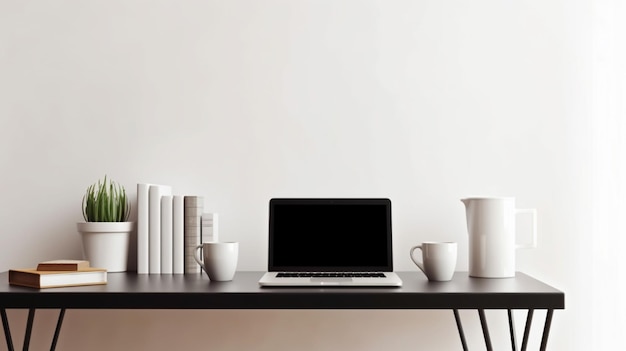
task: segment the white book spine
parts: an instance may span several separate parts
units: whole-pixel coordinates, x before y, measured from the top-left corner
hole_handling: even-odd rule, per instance
[[[173,274],[184,274],[184,196],[180,195],[175,195],[173,198]]]
[[[162,185],[151,185],[149,191],[149,270],[149,274],[161,274],[161,197],[164,195],[171,195],[171,187]]]
[[[137,211],[138,215],[137,220],[137,274],[145,274],[149,273],[149,190],[150,184],[138,183],[137,186]]]
[[[161,274],[173,274],[173,197],[170,195],[165,195],[161,197]]]

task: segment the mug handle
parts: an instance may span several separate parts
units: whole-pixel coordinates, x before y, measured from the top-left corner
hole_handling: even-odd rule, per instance
[[[411,260],[415,263],[422,272],[426,273],[423,266],[423,263],[415,259],[413,254],[416,249],[422,250],[422,246],[421,245],[417,245],[419,246],[412,247],[410,251],[410,256]]]
[[[516,244],[516,249],[525,248],[536,248],[537,246],[537,213],[536,209],[516,209],[514,214],[531,214],[532,216],[532,242],[529,244]]]
[[[200,259],[198,254],[198,250],[202,248],[204,246],[201,244],[197,246],[196,247],[194,250],[194,254],[193,256],[196,262],[204,269],[204,265]]]

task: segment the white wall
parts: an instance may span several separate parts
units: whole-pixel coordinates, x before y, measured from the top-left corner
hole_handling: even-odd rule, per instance
[[[591,224],[588,217],[591,169],[589,111],[591,26],[588,1],[440,1],[306,0],[159,1],[137,0],[101,1],[0,1],[0,224],[0,270],[34,265],[39,260],[81,256],[75,223],[81,220],[80,201],[86,186],[106,174],[127,186],[134,196],[136,182],[170,183],[176,193],[205,195],[208,208],[221,214],[221,238],[241,241],[240,270],[263,270],[266,264],[267,199],[279,196],[384,196],[393,199],[395,268],[417,271],[408,258],[409,247],[424,240],[456,240],[460,243],[459,270],[467,270],[467,242],[461,197],[469,195],[516,195],[519,207],[536,207],[539,212],[539,249],[519,252],[517,268],[566,291],[566,310],[556,312],[549,346],[556,350],[590,350],[593,343],[585,335],[590,313],[585,302],[590,293],[582,277],[588,269],[579,258]],[[200,347],[206,341],[219,350],[301,350],[460,349],[451,311],[68,311],[59,344],[61,350],[143,349],[148,350]],[[42,311],[36,319],[33,349],[45,348],[51,338],[54,312]],[[489,313],[497,350],[508,343],[505,314]],[[476,313],[463,313],[471,347],[483,347]],[[10,311],[16,345],[20,344],[25,311]],[[531,347],[538,345],[543,314],[537,312]],[[357,335],[361,341],[349,345],[346,335]],[[517,314],[520,325],[526,313]]]

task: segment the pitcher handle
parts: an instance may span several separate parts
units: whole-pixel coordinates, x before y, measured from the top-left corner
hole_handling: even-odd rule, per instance
[[[531,214],[532,216],[532,242],[529,244],[516,244],[516,249],[525,248],[536,248],[537,246],[537,213],[536,209],[516,209],[516,215],[519,214]]]

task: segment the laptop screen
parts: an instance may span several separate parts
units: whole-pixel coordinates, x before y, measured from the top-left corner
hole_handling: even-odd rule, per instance
[[[391,204],[390,199],[271,199],[270,203],[269,224],[269,271],[392,271]]]

